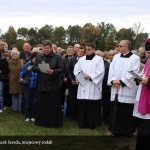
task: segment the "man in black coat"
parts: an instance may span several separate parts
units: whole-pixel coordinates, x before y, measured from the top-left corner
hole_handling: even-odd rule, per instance
[[[38,82],[39,96],[37,104],[37,113],[35,119],[35,124],[43,127],[54,128],[62,126],[63,122],[61,103],[60,95],[60,91],[61,77],[64,70],[64,68],[61,56],[53,52],[52,45],[51,41],[47,40],[46,39],[43,43],[43,51],[44,53],[39,54],[36,59],[35,65],[33,69],[34,72],[38,72],[39,73]],[[48,69],[46,73],[41,71],[38,66],[38,64],[44,63],[48,63],[50,68],[51,69]]]
[[[77,95],[78,81],[77,83],[76,78],[73,72],[74,71],[74,67],[76,63],[77,63],[80,58],[81,57],[85,55],[85,48],[81,46],[80,47],[78,51],[77,50],[77,55],[76,55],[70,60],[69,69],[69,99],[68,103],[69,101],[68,107],[69,115],[73,121],[74,120],[77,119],[78,110],[77,107],[78,106]]]

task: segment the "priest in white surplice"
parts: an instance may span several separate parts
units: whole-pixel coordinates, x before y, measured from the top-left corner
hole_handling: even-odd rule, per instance
[[[77,95],[78,102],[78,114],[79,118],[78,119],[80,128],[89,128],[93,129],[101,124],[101,106],[100,101],[102,94],[102,83],[104,75],[104,63],[102,58],[98,56],[95,55],[95,44],[91,43],[87,43],[89,44],[86,44],[86,56],[81,57],[75,66],[74,71],[75,77],[79,72],[83,71],[84,75],[85,73],[86,84],[83,86],[79,83]]]
[[[136,121],[134,117],[132,117],[133,110],[133,106],[135,101],[137,89],[137,86],[133,76],[127,71],[132,71],[139,72],[140,66],[140,57],[134,54],[130,51],[131,45],[129,41],[127,40],[122,40],[119,44],[119,53],[115,55],[111,64],[110,63],[110,68],[108,78],[108,85],[112,85],[111,92],[111,109],[110,116],[109,129],[112,133],[112,134],[120,136],[132,136],[134,131],[135,131],[136,125]],[[118,101],[116,104],[114,101],[117,90],[115,89],[119,89],[118,92]]]

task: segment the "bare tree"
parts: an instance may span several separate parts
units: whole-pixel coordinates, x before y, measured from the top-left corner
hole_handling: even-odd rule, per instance
[[[134,23],[132,30],[133,30],[136,36],[141,33],[143,33],[144,29],[144,28],[141,27],[141,22],[137,22],[139,23]]]

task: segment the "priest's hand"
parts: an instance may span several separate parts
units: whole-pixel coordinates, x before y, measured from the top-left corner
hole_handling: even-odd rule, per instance
[[[148,78],[146,77],[142,79],[144,80],[141,81],[142,84],[147,85],[148,83]]]
[[[87,74],[85,74],[85,78],[86,80],[90,80],[92,78]]]
[[[113,80],[112,83],[114,87],[119,88],[120,84],[120,80]]]
[[[54,73],[54,70],[49,69],[48,71],[47,69],[47,73],[51,75],[52,74]]]

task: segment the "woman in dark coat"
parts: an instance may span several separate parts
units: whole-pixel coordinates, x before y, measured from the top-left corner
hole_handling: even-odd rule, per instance
[[[6,59],[6,58],[3,57],[4,49],[4,42],[2,41],[0,41],[0,113],[2,113],[3,107],[3,93],[4,83],[6,79],[7,81],[8,75],[8,63]]]
[[[62,126],[63,123],[62,122],[63,117],[61,105],[60,92],[59,93],[60,85],[61,82],[60,82],[63,71],[63,63],[61,58],[62,57],[53,52],[52,45],[51,41],[47,40],[43,42],[43,51],[44,53],[38,55],[36,59],[35,66],[33,67],[33,71],[39,73],[38,81],[39,97],[37,104],[37,113],[35,119],[35,124],[44,127],[53,128]],[[39,70],[38,64],[42,64],[40,63],[48,63],[50,68],[45,73]]]

